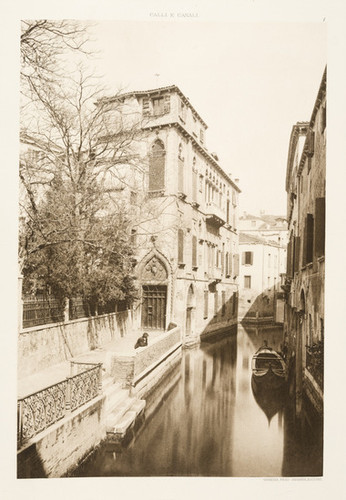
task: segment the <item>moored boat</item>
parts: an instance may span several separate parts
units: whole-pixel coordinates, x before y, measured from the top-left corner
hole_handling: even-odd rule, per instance
[[[257,350],[252,359],[252,374],[258,383],[271,383],[277,385],[279,385],[285,382],[287,372],[285,363],[282,357],[265,343],[266,344]]]

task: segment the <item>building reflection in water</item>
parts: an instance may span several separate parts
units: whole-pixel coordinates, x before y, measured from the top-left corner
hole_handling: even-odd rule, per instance
[[[281,394],[278,401],[253,392],[251,384],[251,360],[253,355],[266,339],[274,349],[279,350],[283,337],[281,328],[261,329],[245,329],[240,326],[237,332],[214,342],[204,343],[200,347],[184,351],[181,362],[147,400],[146,420],[132,437],[132,441],[123,446],[106,443],[97,450],[91,458],[76,471],[75,476],[212,476],[265,477],[287,475],[291,472],[300,475],[292,465],[299,455],[300,470],[304,470],[304,450],[297,447],[294,426],[285,397]],[[310,474],[315,475],[310,467]]]

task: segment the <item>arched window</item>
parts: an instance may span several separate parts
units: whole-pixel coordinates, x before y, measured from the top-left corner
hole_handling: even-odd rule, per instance
[[[149,162],[149,191],[156,191],[163,190],[165,185],[165,151],[163,143],[159,140],[156,140],[152,147]]]

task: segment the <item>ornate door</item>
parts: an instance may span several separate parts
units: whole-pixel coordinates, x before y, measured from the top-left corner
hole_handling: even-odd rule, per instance
[[[142,315],[142,327],[145,329],[151,329],[164,330],[166,323],[166,310],[167,290],[167,286],[143,285]]]
[[[166,326],[167,287],[168,274],[164,265],[155,255],[148,261],[143,270],[142,275],[142,329],[151,329],[164,330]]]

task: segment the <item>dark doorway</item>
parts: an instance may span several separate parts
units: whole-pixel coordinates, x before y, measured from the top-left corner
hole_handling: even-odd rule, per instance
[[[144,285],[143,288],[142,313],[142,327],[145,329],[151,329],[164,330],[166,325],[166,314],[167,292],[167,286]]]

